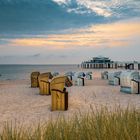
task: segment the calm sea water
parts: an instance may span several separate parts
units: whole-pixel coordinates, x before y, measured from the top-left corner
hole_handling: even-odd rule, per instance
[[[63,72],[72,71],[77,71],[79,69],[77,65],[0,65],[0,80],[15,80],[30,79],[30,76],[31,72],[35,71],[46,72],[61,72],[59,73]]]

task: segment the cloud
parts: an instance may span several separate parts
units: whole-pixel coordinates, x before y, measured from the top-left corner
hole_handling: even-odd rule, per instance
[[[38,54],[34,54],[32,57],[38,57],[42,55],[39,53]]]
[[[106,17],[113,17],[111,16],[119,17],[120,19],[121,15],[124,19],[124,16],[128,15],[132,13],[134,14],[132,15],[136,15],[136,13],[139,13],[140,15],[140,1],[136,0],[93,0],[74,0],[76,1],[70,0],[52,0],[54,1],[58,3],[58,4],[63,6],[68,7],[68,9],[67,11],[69,12],[81,14],[89,14],[96,13],[98,15]],[[129,14],[129,10],[131,10],[131,11]]]
[[[78,29],[70,32],[69,33],[57,34],[43,35],[42,37],[40,36],[36,36],[29,38],[28,37],[20,38],[7,39],[7,46],[31,47],[33,48],[37,47],[41,49],[43,48],[47,48],[49,50],[69,50],[74,49],[74,50],[83,48],[84,47],[89,47],[93,48],[104,47],[104,46],[112,48],[113,47],[125,47],[129,46],[129,44],[133,43],[134,38],[137,38],[135,37],[140,36],[140,20],[139,22],[137,21],[131,22],[127,21],[125,22],[121,22],[109,24],[94,25],[90,27],[82,29]]]
[[[8,39],[2,39],[4,38],[0,39],[0,45],[3,45],[8,43]]]
[[[64,63],[71,62],[80,63],[83,59],[88,58],[95,56],[99,54],[108,56],[120,59],[131,57],[139,58],[138,52],[140,51],[139,46],[140,42],[139,38],[140,34],[140,1],[136,0],[126,0],[128,1],[120,0],[72,0],[59,1],[45,0],[9,0],[0,0],[0,55],[1,56],[0,63],[15,63],[13,62],[22,63]]]
[[[1,36],[9,35],[31,34],[29,35],[40,34],[51,34],[63,29],[76,28],[82,27],[93,24],[96,24],[101,23],[99,24],[110,22],[117,21],[121,19],[126,19],[134,17],[139,17],[140,15],[140,2],[137,0],[93,0],[40,0],[42,1],[36,0],[1,0],[0,3],[0,16],[1,20],[0,25]]]
[[[72,14],[67,12],[67,8],[61,6],[54,2],[50,0],[44,0],[40,1],[36,0],[28,0],[30,1],[22,0],[18,1],[16,0],[12,0],[10,1],[1,1],[0,4],[0,19],[1,17],[0,27],[1,35],[9,34],[13,35],[14,34],[31,34],[48,33],[51,31],[56,31],[61,29],[65,29],[73,27],[77,27],[85,25],[92,21],[96,22],[90,17],[84,16],[80,16],[77,14]],[[97,20],[100,18],[99,16]],[[94,17],[93,14],[92,17]]]
[[[60,58],[67,58],[69,56],[65,55],[59,55]]]

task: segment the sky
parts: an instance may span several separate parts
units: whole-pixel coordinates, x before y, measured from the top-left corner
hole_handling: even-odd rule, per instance
[[[115,61],[140,61],[140,54],[139,56],[140,48],[140,0],[0,0],[0,64],[79,64],[83,61],[88,60],[95,56],[105,56],[110,58]]]

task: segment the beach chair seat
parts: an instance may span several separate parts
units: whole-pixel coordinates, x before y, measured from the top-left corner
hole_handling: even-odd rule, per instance
[[[46,73],[39,74],[41,75],[38,77],[39,83],[40,95],[50,95],[51,94],[50,89],[50,81],[52,78],[52,76],[50,72]]]
[[[31,75],[31,87],[34,88],[39,87],[38,76],[39,78],[40,72],[32,72]]]
[[[66,91],[66,87],[68,87],[72,86],[72,84],[68,77],[66,76],[58,76],[60,77],[56,77],[51,81],[50,85],[52,100],[52,105],[51,110],[53,111],[57,110],[61,110],[64,111],[68,109],[68,91]]]

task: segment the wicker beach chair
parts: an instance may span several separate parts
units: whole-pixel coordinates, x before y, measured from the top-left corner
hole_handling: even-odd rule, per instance
[[[46,73],[43,73],[39,75],[38,79],[39,83],[40,95],[50,95],[51,94],[50,89],[50,79],[54,78],[53,77],[50,72]]]
[[[70,71],[64,74],[66,76],[72,81],[74,74],[74,72]]]
[[[84,78],[82,77],[73,76],[73,78],[72,82],[74,86],[84,86],[85,85]]]
[[[61,110],[64,111],[68,109],[68,91],[66,91],[66,87],[68,87],[72,86],[72,84],[68,77],[66,76],[58,76],[60,77],[55,77],[51,82],[50,86],[52,98],[52,105],[51,110],[53,111],[57,110]]]
[[[134,93],[139,93],[139,72],[135,71],[125,71],[121,73],[120,80],[120,84],[121,88],[120,91],[126,93],[131,93],[129,94]]]
[[[34,88],[39,87],[39,83],[38,78],[40,74],[40,72],[32,72],[31,75],[31,87]]]
[[[109,85],[113,85],[117,86],[120,85],[120,77],[121,71],[117,71],[119,72],[114,72],[108,73],[108,81]]]
[[[84,86],[85,84],[85,73],[83,72],[78,72],[74,74],[73,79],[72,78],[73,85],[78,86]]]

